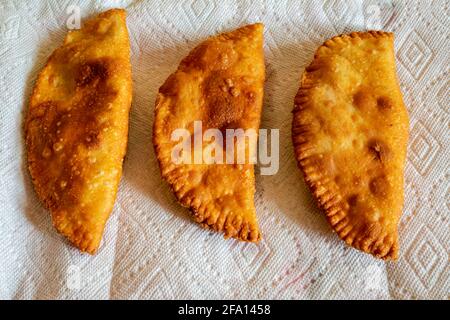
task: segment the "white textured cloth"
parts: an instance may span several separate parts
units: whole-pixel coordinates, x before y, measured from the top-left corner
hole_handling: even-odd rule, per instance
[[[267,298],[271,299],[338,298],[449,298],[450,280],[449,250],[450,246],[449,217],[449,52],[450,6],[447,1],[297,1],[293,0],[243,1],[235,0],[99,1],[61,0],[39,1],[3,0],[0,4],[0,298],[72,298],[162,298]],[[345,246],[331,230],[306,188],[293,155],[290,133],[293,103],[303,69],[310,62],[317,47],[326,39],[337,34],[374,28],[395,32],[397,68],[405,101],[410,115],[410,139],[406,169],[405,206],[400,225],[400,257],[397,263],[385,263]],[[38,73],[53,50],[60,45],[66,32],[67,10],[70,5],[79,5],[83,19],[112,7],[126,7],[132,50],[134,93],[130,124],[129,143],[120,189],[114,210],[107,224],[101,248],[96,256],[82,255],[67,243],[52,227],[49,215],[36,198],[26,166],[22,125],[30,93]],[[259,245],[241,243],[201,229],[190,220],[187,210],[180,206],[161,177],[151,142],[154,102],[159,87],[187,53],[205,37],[257,21],[264,22],[267,78],[261,128],[280,128],[280,170],[275,176],[257,176],[255,200],[263,238]]]

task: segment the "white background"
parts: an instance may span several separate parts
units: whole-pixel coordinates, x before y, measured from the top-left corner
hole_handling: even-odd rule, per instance
[[[449,108],[449,5],[447,1],[274,1],[203,0],[131,1],[36,1],[2,0],[0,4],[0,298],[271,298],[440,298],[449,299],[449,152],[448,148]],[[292,107],[301,72],[310,61],[316,48],[326,39],[337,34],[375,27],[395,32],[397,68],[404,96],[410,115],[411,134],[406,168],[405,207],[399,228],[401,241],[400,258],[397,263],[385,263],[346,247],[331,230],[309,194],[294,160],[290,134]],[[54,231],[48,212],[42,208],[33,190],[25,163],[22,121],[34,80],[51,52],[60,45],[66,32],[67,9],[68,5],[79,5],[83,19],[111,7],[126,7],[132,48],[134,99],[131,112],[130,140],[117,202],[108,223],[101,248],[96,256],[82,255]],[[151,142],[154,100],[159,87],[187,53],[207,36],[258,21],[264,22],[267,78],[261,128],[280,128],[280,170],[276,176],[257,176],[256,206],[264,240],[258,245],[240,243],[202,230],[189,219],[188,212],[177,204],[166,183],[162,182]]]

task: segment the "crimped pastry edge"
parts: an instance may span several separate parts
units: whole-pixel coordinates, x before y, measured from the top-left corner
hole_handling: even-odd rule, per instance
[[[33,187],[38,197],[44,208],[48,210],[51,216],[52,224],[56,231],[64,237],[72,245],[82,252],[94,255],[98,252],[101,244],[106,224],[103,227],[100,240],[97,243],[88,237],[89,231],[82,226],[69,230],[66,228],[61,228],[53,211],[54,209],[51,204],[51,201],[45,197],[41,185],[37,182],[34,164],[34,160],[31,154],[31,150],[28,139],[28,130],[30,121],[32,121],[30,111],[30,107],[35,99],[38,89],[38,85],[44,76],[45,72],[59,51],[61,51],[66,44],[72,31],[69,30],[65,36],[61,45],[56,48],[50,55],[42,68],[39,72],[33,87],[31,95],[28,104],[27,112],[23,124],[27,162],[27,167],[32,181]],[[119,8],[112,8],[86,19],[82,25],[82,29],[88,24],[98,19],[106,19],[115,14],[119,15],[126,25],[127,10]],[[114,198],[117,199],[118,186],[117,186]],[[126,146],[128,143],[128,134],[126,137]],[[126,37],[129,37],[128,32]],[[113,209],[111,209],[111,214]]]
[[[335,186],[325,177],[321,177],[321,172],[315,167],[307,164],[309,157],[308,155],[314,147],[309,144],[308,135],[308,126],[304,124],[300,124],[296,123],[296,116],[300,115],[308,101],[308,92],[314,85],[310,80],[308,83],[308,74],[320,69],[316,61],[321,50],[329,50],[340,45],[346,45],[354,39],[383,38],[389,38],[393,40],[394,36],[392,32],[376,31],[369,31],[365,32],[353,32],[349,34],[342,34],[331,38],[325,41],[316,51],[314,58],[308,67],[306,67],[301,79],[301,83],[294,100],[293,118],[292,125],[292,140],[297,164],[303,173],[304,179],[309,189],[317,201],[319,208],[324,211],[328,222],[333,229],[346,244],[371,255],[384,260],[397,260],[399,247],[397,233],[391,234],[383,230],[383,232],[379,237],[375,238],[368,236],[359,236],[353,233],[346,213],[342,208],[342,197]]]
[[[215,222],[210,224],[209,219],[217,210],[209,208],[209,204],[197,204],[192,198],[184,196],[178,189],[175,177],[171,176],[172,169],[167,169],[163,171],[163,158],[158,150],[162,143],[159,142],[156,132],[156,121],[154,121],[153,126],[152,142],[162,177],[167,181],[178,202],[184,207],[188,208],[191,216],[201,227],[218,232],[223,233],[224,238],[233,238],[241,241],[250,242],[259,242],[261,239],[261,233],[257,225],[251,225],[241,219],[237,221],[228,219],[221,219],[225,214],[220,212]],[[241,30],[248,28],[255,29],[265,25],[261,23],[255,23],[246,25],[232,31],[222,33],[207,39],[198,45],[201,45],[213,38],[227,36],[229,33],[242,32]],[[155,120],[157,111],[160,106],[164,96],[159,92],[155,102]],[[167,77],[166,81],[179,71],[183,60],[182,60],[176,71]],[[194,51],[197,47],[193,47],[187,57]],[[223,223],[217,223],[220,219]],[[166,82],[161,86],[165,87]]]

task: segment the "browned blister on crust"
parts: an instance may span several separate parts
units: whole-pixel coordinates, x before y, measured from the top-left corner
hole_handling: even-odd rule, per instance
[[[396,259],[398,254],[398,236],[397,227],[403,205],[403,175],[408,135],[408,117],[396,76],[393,33],[371,31],[353,33],[336,37],[325,42],[317,51],[313,61],[306,69],[302,77],[300,88],[296,96],[293,117],[292,136],[297,161],[304,174],[305,180],[321,208],[325,211],[328,221],[341,238],[349,245],[382,259]]]
[[[129,41],[126,25],[126,14],[124,10],[114,9],[103,13],[85,23],[82,29],[69,32],[62,46],[55,50],[39,75],[31,97],[25,125],[28,165],[35,189],[40,199],[50,211],[54,227],[82,251],[95,253],[99,246],[105,224],[112,210],[122,170],[122,162],[126,150],[128,130],[128,115],[131,103],[132,90]]]
[[[202,121],[202,131],[212,128],[219,129],[224,133],[229,129],[241,128],[258,130],[262,105],[265,72],[263,52],[263,24],[254,24],[210,38],[193,49],[187,57],[183,59],[176,72],[172,74],[160,88],[156,103],[153,136],[153,142],[163,178],[168,181],[180,203],[189,208],[195,221],[204,226],[225,234],[225,237],[231,237],[246,241],[258,241],[260,237],[254,203],[255,181],[253,164],[173,164],[171,157],[172,150],[178,141],[171,141],[171,133],[176,129],[187,129],[193,135],[193,121]]]

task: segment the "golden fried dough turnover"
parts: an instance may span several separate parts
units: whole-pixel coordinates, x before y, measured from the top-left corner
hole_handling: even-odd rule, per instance
[[[55,50],[39,75],[32,94],[25,126],[28,164],[34,186],[39,198],[50,211],[55,228],[80,250],[93,254],[98,249],[106,222],[113,208],[122,171],[122,162],[126,151],[128,130],[128,119],[132,93],[129,39],[126,24],[126,14],[124,10],[114,9],[103,13],[85,23],[82,29],[70,31],[61,47]]]
[[[403,200],[403,175],[408,135],[408,117],[396,75],[394,50],[392,33],[371,31],[354,33],[335,37],[325,42],[317,51],[312,62],[306,69],[302,77],[301,86],[296,96],[293,117],[292,136],[297,161],[303,172],[305,180],[321,208],[325,211],[328,221],[341,238],[349,245],[382,259],[396,259],[398,254],[398,238],[397,225],[402,212]]]
[[[242,164],[175,164],[171,158],[171,152],[177,142],[171,141],[171,134],[175,129],[182,128],[187,129],[193,135],[194,121],[202,121],[202,131],[212,128],[222,130],[238,128],[258,130],[262,106],[265,71],[263,49],[263,24],[253,24],[208,39],[196,47],[180,64],[177,71],[170,76],[159,90],[156,102],[153,141],[163,178],[169,183],[180,203],[189,208],[195,221],[205,227],[224,233],[226,238],[231,237],[245,241],[255,242],[260,239],[254,203],[255,181],[253,164],[248,163]]]

